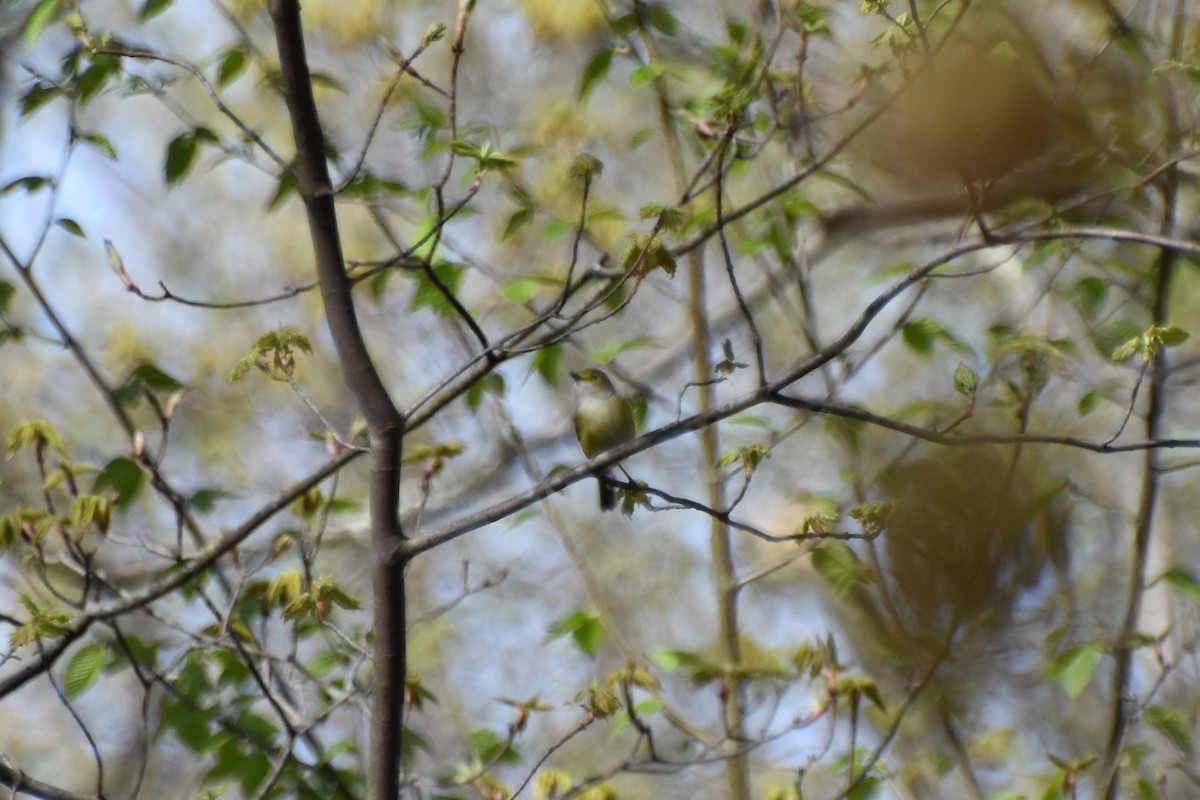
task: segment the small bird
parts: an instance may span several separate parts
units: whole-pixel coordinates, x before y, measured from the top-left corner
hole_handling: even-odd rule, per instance
[[[596,369],[586,369],[569,373],[574,381],[574,391],[576,403],[575,426],[578,439],[585,456],[590,459],[634,438],[636,434],[634,418],[630,405],[615,389],[611,381],[603,371]],[[607,511],[616,507],[616,487],[608,470],[597,471],[599,486],[599,503],[601,510]]]

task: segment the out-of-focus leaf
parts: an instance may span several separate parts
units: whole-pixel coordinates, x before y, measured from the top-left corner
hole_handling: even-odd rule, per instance
[[[587,97],[598,82],[607,74],[614,56],[614,49],[610,47],[605,47],[594,54],[585,67],[578,92],[577,98],[581,101]]]
[[[23,32],[24,44],[28,48],[33,46],[44,29],[52,19],[63,0],[40,0],[27,17]]]
[[[1159,579],[1186,595],[1194,602],[1200,605],[1200,582],[1191,574],[1181,569],[1172,569],[1162,574]]]
[[[847,544],[841,542],[826,541],[812,550],[811,556],[813,567],[826,581],[830,583],[839,599],[844,598],[855,585],[870,579],[870,570]]]
[[[548,639],[552,639],[569,635],[574,643],[586,654],[590,657],[595,657],[605,636],[605,628],[599,617],[595,612],[579,610],[558,621],[550,627]]]
[[[139,12],[138,16],[140,21],[145,21],[165,11],[171,4],[174,0],[146,0]]]
[[[146,475],[134,461],[127,457],[119,457],[109,462],[97,476],[92,490],[99,494],[109,489],[116,494],[118,508],[125,509],[134,501],[146,483]]]
[[[1070,697],[1077,697],[1090,682],[1103,656],[1104,650],[1100,643],[1088,642],[1065,649],[1052,660],[1047,672],[1047,678],[1058,681]]]

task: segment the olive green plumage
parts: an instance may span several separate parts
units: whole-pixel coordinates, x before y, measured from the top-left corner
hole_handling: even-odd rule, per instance
[[[576,412],[575,425],[577,436],[585,456],[590,459],[632,439],[636,434],[635,420],[629,403],[617,393],[611,381],[605,373],[597,369],[586,369],[570,373],[575,383]],[[608,470],[596,472],[600,488],[600,508],[606,511],[616,507],[616,489]]]

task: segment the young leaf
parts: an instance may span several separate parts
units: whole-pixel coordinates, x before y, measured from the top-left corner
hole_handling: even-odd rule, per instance
[[[525,303],[535,295],[539,289],[549,286],[556,287],[561,286],[561,280],[540,276],[524,276],[507,282],[501,286],[501,292],[506,298],[515,303]]]
[[[590,657],[595,657],[606,633],[603,624],[595,612],[580,610],[571,614],[554,624],[550,629],[548,639],[553,639],[568,635],[581,650]]]
[[[65,674],[64,687],[66,693],[69,698],[76,697],[95,681],[99,674],[104,663],[105,651],[101,645],[93,642],[81,647],[72,657],[68,663]]]
[[[953,381],[955,390],[961,394],[969,398],[974,398],[978,386],[979,378],[978,374],[972,369],[964,363],[960,362],[956,368],[953,375]]]
[[[691,670],[697,669],[705,665],[704,659],[697,654],[689,651],[674,649],[661,649],[651,652],[649,658],[663,670],[672,671],[681,667]]]
[[[1173,569],[1164,573],[1159,579],[1186,595],[1196,604],[1200,606],[1200,584],[1194,576],[1183,570]]]
[[[589,153],[581,153],[575,157],[569,169],[569,174],[572,181],[584,184],[590,183],[603,172],[603,163],[597,158]]]
[[[62,0],[40,0],[30,13],[26,21],[23,35],[26,48],[31,48],[39,37],[42,31],[51,20],[57,11]]]
[[[568,773],[558,769],[546,768],[539,772],[533,782],[532,793],[534,800],[547,800],[564,796],[573,787],[573,783]]]
[[[578,101],[584,101],[595,86],[604,76],[608,71],[614,56],[614,48],[606,47],[597,52],[589,61],[584,70],[577,96]]]
[[[1144,351],[1144,345],[1141,335],[1129,339],[1112,351],[1111,360],[1115,363],[1121,363],[1127,360],[1139,351]]]
[[[1068,648],[1057,655],[1052,661],[1047,671],[1047,677],[1058,681],[1070,697],[1075,698],[1086,688],[1102,658],[1105,649],[1099,643],[1090,642]]]
[[[811,556],[813,567],[833,588],[838,599],[844,599],[856,584],[870,579],[871,574],[869,569],[853,551],[850,547],[841,542],[825,542],[813,549]]]

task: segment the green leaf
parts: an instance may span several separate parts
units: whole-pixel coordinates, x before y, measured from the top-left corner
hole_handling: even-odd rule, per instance
[[[145,21],[162,12],[170,6],[172,0],[146,0],[139,12],[138,16],[140,21]]]
[[[811,555],[813,567],[826,581],[830,583],[839,599],[844,599],[854,586],[871,578],[870,570],[847,544],[841,542],[823,542],[812,550]]]
[[[38,449],[51,448],[65,455],[66,451],[65,440],[49,420],[42,418],[32,418],[19,421],[14,427],[7,444],[6,455],[11,456],[23,447],[32,446]]]
[[[497,372],[493,372],[486,375],[472,383],[466,392],[464,398],[469,408],[473,411],[477,411],[486,393],[490,392],[502,398],[505,390],[505,383],[502,375]]]
[[[294,194],[298,194],[299,186],[295,171],[290,169],[281,173],[279,177],[276,190],[268,202],[267,207],[267,211],[273,211],[277,208],[290,196]]]
[[[9,635],[10,644],[14,647],[29,644],[44,638],[54,638],[64,634],[72,617],[70,613],[40,607],[29,595],[21,595],[21,601],[32,619],[14,629]]]
[[[604,639],[605,629],[599,617],[595,612],[581,610],[572,613],[554,624],[549,631],[548,640],[559,638],[563,636],[570,635],[575,644],[586,654],[590,657],[595,657]]]
[[[114,161],[118,159],[117,152],[109,139],[101,134],[95,133],[79,134],[79,140],[87,143],[95,147],[106,157]]]
[[[39,37],[42,31],[51,20],[57,11],[62,0],[40,0],[30,13],[26,21],[23,33],[24,42],[27,48],[31,48]]]
[[[588,356],[598,364],[610,364],[618,354],[631,350],[645,348],[656,348],[660,345],[651,337],[642,336],[631,339],[614,341],[588,350]]]
[[[464,270],[461,266],[447,262],[439,262],[435,266],[417,271],[415,275],[416,291],[410,304],[413,311],[427,306],[436,313],[443,315],[453,311],[453,307],[446,293],[453,295],[457,292]]]
[[[1080,310],[1086,318],[1090,320],[1094,319],[1104,305],[1108,295],[1109,282],[1097,276],[1084,277],[1073,286],[1073,294]]]
[[[1190,333],[1175,325],[1167,326],[1153,326],[1150,333],[1153,338],[1165,347],[1172,347],[1180,345],[1190,337]]]
[[[652,61],[638,67],[631,72],[629,80],[631,85],[635,87],[641,87],[653,81],[665,72],[666,66],[662,61]]]
[[[64,689],[69,698],[76,697],[92,684],[98,676],[104,663],[105,655],[105,650],[99,643],[89,643],[79,649],[69,661],[65,672]]]
[[[0,188],[0,196],[19,189],[28,192],[33,192],[52,185],[51,179],[41,176],[25,176],[11,181]]]
[[[1115,363],[1120,363],[1126,361],[1136,353],[1143,350],[1143,343],[1141,335],[1129,339],[1112,351],[1111,360]]]
[[[447,27],[445,23],[434,23],[429,26],[423,34],[420,41],[424,47],[441,40],[447,31]]]
[[[629,243],[621,255],[620,262],[622,269],[629,271],[637,268],[640,274],[647,274],[656,268],[661,268],[673,277],[677,267],[676,259],[669,249],[657,238],[651,239],[649,234],[640,234],[630,238]]]
[[[546,798],[554,798],[566,796],[568,791],[574,786],[569,773],[559,769],[545,768],[539,771],[533,782],[531,793],[535,800],[546,800]]]
[[[229,499],[235,496],[223,490],[215,488],[205,488],[197,491],[187,498],[187,506],[201,513],[206,513],[212,510],[217,502],[224,499]]]
[[[671,11],[664,6],[656,4],[643,4],[640,9],[644,20],[652,27],[669,36],[675,35],[677,31],[677,23]]]
[[[312,72],[310,78],[314,88],[319,87],[345,93],[346,89],[337,79],[328,73],[318,72]]]
[[[561,368],[562,354],[561,345],[555,344],[541,348],[534,353],[531,362],[531,371],[536,371],[548,384],[555,385],[558,381]]]
[[[511,215],[501,235],[502,242],[518,230],[531,222],[535,212],[531,207],[526,206],[520,208]]]
[[[1077,409],[1080,416],[1086,416],[1092,412],[1105,397],[1099,390],[1090,390],[1083,395],[1078,402]]]
[[[655,218],[662,230],[676,234],[682,230],[687,222],[687,216],[683,210],[676,206],[670,206],[657,203],[650,203],[642,205],[638,212],[641,219]]]
[[[258,749],[248,749],[241,741],[234,737],[219,737],[220,743],[214,751],[215,759],[213,765],[205,775],[203,780],[206,784],[219,782],[223,779],[235,779],[240,785],[244,796],[253,796],[257,788],[270,771],[271,763],[265,753]]]
[[[906,345],[914,351],[926,356],[932,352],[937,333],[942,327],[933,320],[925,319],[912,321],[905,324],[902,329],[902,338]]]
[[[1186,595],[1194,602],[1200,605],[1200,583],[1188,572],[1177,569],[1172,569],[1162,574],[1159,579]]]
[[[734,449],[723,454],[718,458],[717,467],[722,468],[735,464],[739,464],[746,475],[751,476],[762,462],[770,457],[770,450],[764,445],[756,444]]]
[[[1090,682],[1104,654],[1104,646],[1094,641],[1066,648],[1053,659],[1047,671],[1047,678],[1057,680],[1070,697],[1077,697]]]
[[[1144,720],[1162,733],[1180,750],[1189,755],[1193,753],[1193,744],[1190,734],[1190,722],[1181,709],[1155,705],[1146,708],[1143,714]]]
[[[955,337],[937,320],[930,318],[916,318],[905,323],[901,330],[902,338],[906,345],[916,352],[922,355],[930,355],[937,341],[945,342],[958,352],[971,353],[971,349]]]
[[[539,276],[524,276],[507,282],[501,286],[501,292],[506,298],[515,303],[524,303],[530,300],[542,287],[560,287],[562,282],[558,279]]]
[[[835,691],[841,695],[850,695],[857,694],[867,697],[873,705],[882,711],[886,711],[886,707],[880,694],[876,681],[868,676],[860,675],[854,676],[838,676],[835,686]]]
[[[496,732],[488,729],[476,729],[470,736],[469,750],[482,763],[489,764],[498,761],[508,763],[512,763],[519,760],[519,754],[507,739]]]
[[[237,45],[221,53],[217,62],[218,67],[216,83],[219,88],[223,88],[231,83],[244,72],[249,62],[248,52],[244,46]]]
[[[568,220],[562,219],[554,219],[547,222],[542,228],[541,237],[544,241],[549,242],[558,238],[574,229],[574,223]]]
[[[796,533],[824,533],[836,529],[841,519],[840,513],[835,509],[824,509],[815,511],[803,517],[796,527]]]
[[[686,669],[693,670],[706,666],[705,660],[695,653],[690,651],[663,648],[650,653],[649,657],[654,663],[664,670],[671,671],[681,667]]]
[[[578,183],[590,183],[602,174],[604,167],[603,162],[592,154],[584,152],[577,155],[570,166],[569,173],[571,180]]]
[[[73,499],[68,516],[68,522],[79,531],[85,531],[94,525],[102,534],[106,534],[111,523],[112,505],[112,500],[110,496],[94,493],[85,493],[77,496]]]
[[[73,88],[75,96],[80,104],[84,104],[92,98],[114,77],[119,75],[121,71],[121,61],[115,57],[107,55],[92,55],[90,66],[76,78]]]
[[[846,800],[868,800],[876,796],[883,784],[883,778],[877,775],[867,775],[860,779],[858,783],[851,792],[845,795]]]
[[[20,117],[28,116],[39,108],[62,94],[62,89],[56,86],[40,82],[36,82],[20,97]]]
[[[97,476],[93,488],[93,493],[102,494],[108,489],[116,494],[118,507],[125,510],[134,501],[146,482],[146,476],[135,461],[127,457],[119,457],[109,462]]]
[[[192,130],[176,136],[168,145],[164,169],[164,176],[168,186],[175,185],[186,175],[194,160],[197,152],[197,136]]]
[[[578,92],[577,97],[579,101],[585,100],[597,83],[607,74],[613,60],[614,52],[613,47],[605,47],[594,54],[585,67]]]
[[[438,219],[436,213],[428,213],[418,222],[411,235],[409,244],[412,256],[419,260],[432,260],[434,256],[433,250],[437,236],[435,235]]]
[[[628,13],[612,20],[610,24],[613,33],[618,36],[625,36],[632,33],[638,29],[638,18],[632,13]]]
[[[294,374],[297,350],[310,355],[312,351],[310,342],[300,330],[290,326],[282,326],[259,337],[246,355],[237,362],[227,376],[227,381],[231,383],[241,379],[252,366],[257,366],[273,378],[285,380]]]
[[[132,376],[148,387],[157,391],[172,392],[184,389],[185,385],[152,364],[141,364],[134,371]]]
[[[210,720],[213,714],[207,709],[202,707],[198,708],[193,705],[195,701],[185,696],[180,697],[167,693],[164,699],[158,731],[160,736],[167,731],[174,731],[182,743],[195,753],[202,753],[211,742]]]

